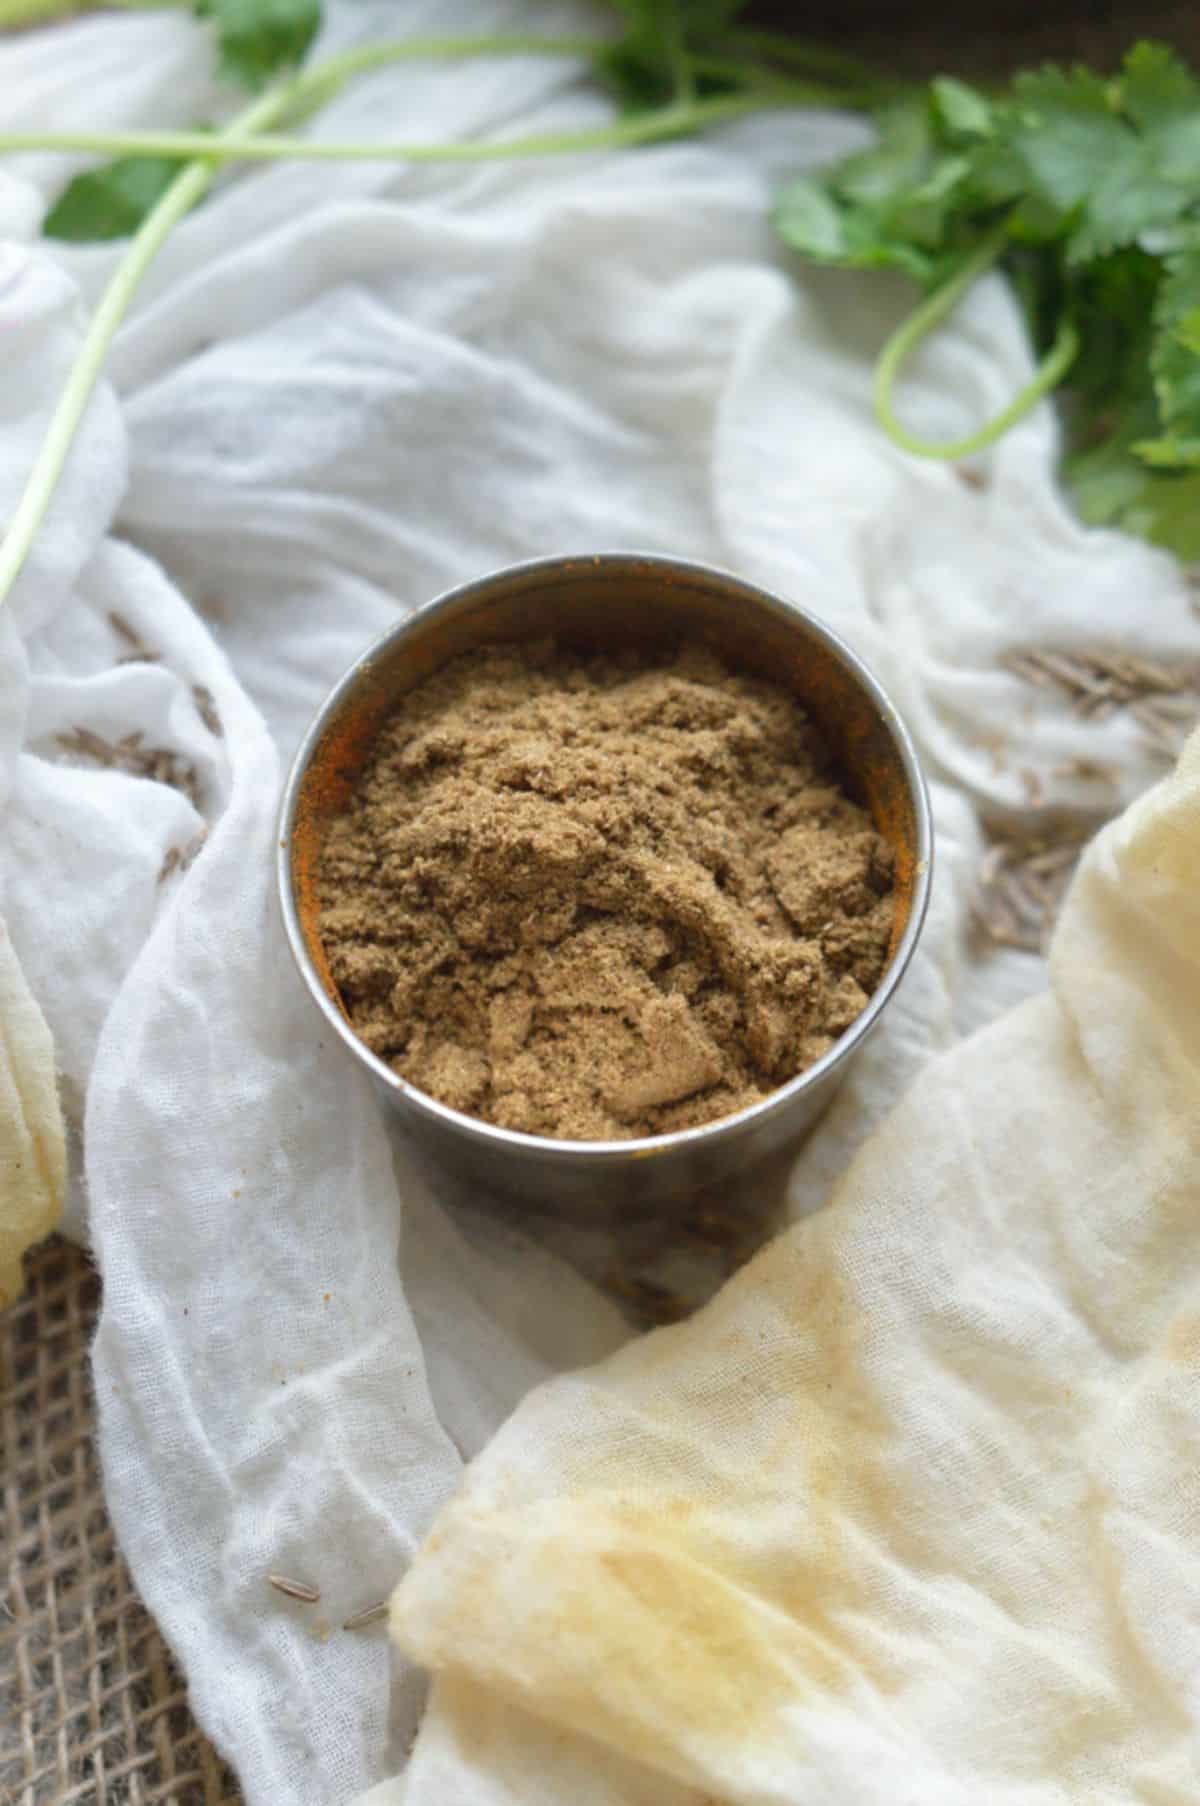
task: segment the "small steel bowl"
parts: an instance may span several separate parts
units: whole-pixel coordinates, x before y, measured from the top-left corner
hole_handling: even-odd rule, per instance
[[[897,988],[919,936],[928,901],[932,845],[928,798],[910,739],[887,695],[857,657],[813,615],[719,570],[664,557],[606,554],[544,559],[506,569],[450,592],[421,608],[368,649],[333,690],[299,747],[284,793],[278,845],[278,882],[286,932],[301,975],[326,1022],[373,1077],[386,1101],[438,1159],[480,1186],[582,1219],[603,1217],[712,1184],[797,1140],[825,1108]],[[696,1127],[655,1137],[606,1141],[555,1140],[507,1130],[450,1108],[397,1075],[358,1038],[341,1005],[318,932],[318,865],[326,827],[345,805],[383,720],[409,690],[450,659],[485,644],[551,637],[584,649],[609,649],[703,642],[727,662],[788,686],[819,725],[837,760],[843,782],[895,850],[896,920],[887,966],[864,1011],[818,1063],[748,1108]]]

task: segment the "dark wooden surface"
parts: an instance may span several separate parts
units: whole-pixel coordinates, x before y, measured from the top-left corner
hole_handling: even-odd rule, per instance
[[[1139,4],[1111,5],[1094,0],[1009,0],[981,6],[965,0],[950,6],[942,0],[901,0],[900,4],[871,0],[758,0],[747,11],[752,22],[818,43],[837,44],[873,60],[919,75],[942,71],[995,76],[1044,61],[1085,61],[1100,68],[1112,68],[1137,37],[1158,37],[1176,47],[1195,64],[1200,65],[1200,9],[1195,0],[1144,0]]]

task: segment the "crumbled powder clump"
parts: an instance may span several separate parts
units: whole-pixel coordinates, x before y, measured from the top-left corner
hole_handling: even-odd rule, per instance
[[[320,929],[333,976],[357,1034],[403,1077],[448,1105],[508,1128],[547,1137],[590,1139],[658,1135],[718,1118],[760,1099],[818,1059],[861,1011],[884,966],[894,917],[891,849],[832,777],[820,738],[794,698],[774,684],[729,670],[706,649],[600,656],[540,643],[492,648],[458,658],[412,691],[383,726],[347,809],[330,828],[322,855]]]

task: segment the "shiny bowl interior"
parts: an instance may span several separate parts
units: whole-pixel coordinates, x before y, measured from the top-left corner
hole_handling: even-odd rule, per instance
[[[285,927],[301,974],[327,1021],[372,1073],[390,1103],[451,1165],[497,1189],[553,1200],[569,1195],[592,1202],[625,1186],[642,1193],[706,1182],[780,1146],[808,1125],[893,993],[921,929],[930,882],[931,834],[926,792],[907,732],[882,689],[854,654],[811,614],[722,572],[672,559],[622,554],[538,560],[480,579],[421,608],[365,652],[332,692],[299,748],[285,792],[279,833],[278,876]],[[704,642],[729,663],[789,687],[820,726],[849,794],[866,808],[895,854],[896,919],[886,971],[861,1015],[817,1064],[744,1111],[689,1129],[641,1140],[568,1142],[509,1131],[455,1111],[400,1078],[359,1040],[342,1008],[319,935],[318,872],[325,832],[349,799],[382,722],[409,690],[450,659],[482,645],[549,637],[585,651]]]

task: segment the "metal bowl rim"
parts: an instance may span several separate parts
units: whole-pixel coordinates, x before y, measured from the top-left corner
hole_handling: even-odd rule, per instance
[[[452,1131],[503,1153],[592,1168],[679,1152],[728,1137],[779,1114],[845,1063],[870,1033],[906,971],[924,924],[932,880],[933,837],[927,789],[909,732],[880,682],[840,636],[802,605],[779,597],[721,567],[655,553],[611,551],[599,554],[557,555],[522,561],[442,592],[388,629],[360,654],[321,704],[296,750],[282,795],[275,843],[278,893],[288,945],[311,997],[344,1044],[388,1091]],[[616,574],[659,570],[665,576],[731,586],[747,599],[778,615],[795,615],[810,636],[819,639],[871,698],[896,745],[912,801],[916,829],[911,907],[905,929],[886,969],[862,1012],[821,1059],[756,1103],[703,1124],[657,1136],[615,1140],[562,1140],[506,1129],[447,1106],[399,1076],[363,1043],[326,991],[310,957],[295,901],[292,879],[291,838],[304,780],[318,744],[373,664],[403,638],[419,633],[432,617],[504,582],[570,572],[582,566],[607,569]]]

